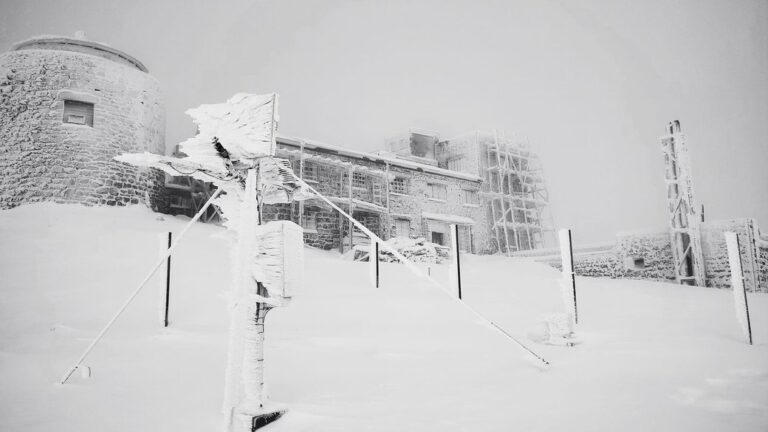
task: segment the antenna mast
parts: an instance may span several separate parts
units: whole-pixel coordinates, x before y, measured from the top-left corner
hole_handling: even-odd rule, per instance
[[[674,270],[676,282],[683,284],[705,286],[706,282],[704,263],[701,246],[700,231],[701,215],[697,213],[698,208],[695,204],[689,154],[685,135],[681,133],[680,122],[676,120],[668,124],[668,134],[660,138],[665,164],[665,180],[667,187],[667,194],[672,252],[675,266]]]

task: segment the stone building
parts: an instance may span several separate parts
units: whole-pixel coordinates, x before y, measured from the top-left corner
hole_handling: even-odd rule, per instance
[[[413,130],[406,135],[388,140],[386,144],[387,150],[376,153],[366,153],[326,144],[283,136],[278,139],[277,156],[291,160],[295,173],[383,239],[396,237],[423,238],[438,245],[446,246],[449,241],[449,225],[457,224],[461,248],[467,252],[480,253],[508,252],[542,248],[544,232],[551,231],[543,215],[547,205],[546,188],[532,152],[520,144],[485,133],[477,132],[451,140],[441,140],[436,133]],[[366,236],[319,199],[313,199],[305,202],[271,207],[264,210],[264,218],[294,220],[305,228],[305,242],[316,247],[345,251],[357,244],[368,242]]]
[[[477,132],[451,140],[441,140],[436,133],[412,130],[409,134],[386,141],[386,151],[367,153],[305,139],[278,136],[276,156],[290,160],[296,174],[383,239],[398,237],[421,238],[444,247],[449,241],[449,225],[457,224],[462,250],[475,253],[491,253],[542,248],[544,232],[551,231],[543,214],[547,205],[546,189],[540,172],[534,170],[535,154],[522,146],[486,133]],[[262,213],[265,220],[292,220],[305,228],[305,243],[319,248],[345,251],[356,245],[368,243],[366,236],[319,198],[299,203],[265,206]],[[199,183],[168,179],[173,212],[192,215],[207,195]],[[507,164],[497,164],[503,158]]]
[[[397,237],[423,238],[439,245],[448,245],[449,224],[458,224],[462,247],[468,251],[483,251],[486,247],[485,212],[480,203],[479,196],[482,180],[478,176],[439,167],[436,160],[418,160],[393,154],[360,152],[317,142],[281,136],[278,140],[277,156],[291,160],[295,173],[383,239]],[[319,198],[298,203],[270,206],[264,210],[264,219],[287,219],[295,221],[305,228],[305,243],[321,248],[347,250],[354,245],[367,242],[365,235]]]
[[[159,85],[142,63],[127,54],[103,44],[78,38],[41,36],[15,44],[10,50],[0,55],[0,209],[14,207],[26,203],[46,201],[92,205],[121,205],[144,202],[157,210],[165,210],[164,176],[158,171],[140,169],[114,161],[113,157],[122,153],[147,151],[164,154],[165,114]]]

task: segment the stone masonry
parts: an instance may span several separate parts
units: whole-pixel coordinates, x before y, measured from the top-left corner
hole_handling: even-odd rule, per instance
[[[672,255],[670,237],[666,232],[636,234],[620,234],[615,244],[600,247],[584,248],[574,247],[574,265],[576,274],[580,276],[640,279],[674,282],[674,261]],[[701,224],[701,236],[706,275],[707,286],[718,288],[731,288],[731,274],[724,237],[725,232],[736,232],[739,239],[746,287],[748,291],[759,292],[768,292],[768,240],[761,236],[756,223],[753,219],[734,219],[721,221],[709,221]],[[517,253],[516,256],[532,257],[560,269],[561,263],[559,251],[550,249]]]
[[[9,51],[0,55],[0,209],[13,207],[26,203],[46,201],[92,205],[122,205],[145,202],[156,210],[166,210],[164,177],[159,171],[141,169],[114,161],[113,156],[128,152],[143,152],[164,153],[164,108],[159,85],[142,64],[126,54],[101,44],[77,39],[50,37],[41,37],[17,44]],[[64,119],[65,100],[85,105],[92,104],[92,125],[67,123]]]

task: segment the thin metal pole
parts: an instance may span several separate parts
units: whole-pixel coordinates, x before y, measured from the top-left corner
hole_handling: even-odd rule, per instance
[[[74,365],[67,372],[62,378],[60,382],[64,384],[108,331],[117,319],[125,310],[133,300],[139,293],[167,258],[178,245],[180,240],[191,226],[197,221],[212,202],[223,190],[220,186],[188,224],[184,227],[175,243],[169,248],[165,255],[160,258],[135,290],[117,312],[110,320],[86,349]]]
[[[570,229],[568,231],[569,253],[571,272],[571,277],[573,297],[574,307],[574,322],[578,325],[578,311],[577,304],[576,285],[573,252],[572,237],[572,233]]]
[[[742,279],[742,293],[743,291],[745,309],[749,344],[753,346],[753,342],[751,328],[751,323],[749,311],[748,300],[746,289],[745,278],[743,274],[743,261],[741,255],[740,243],[738,236],[735,236],[736,240],[736,251],[738,256],[739,262],[739,267],[741,271],[741,275],[737,275]]]
[[[166,272],[166,285],[165,306],[164,323],[164,327],[168,327],[169,321],[168,317],[169,317],[170,288],[171,268],[171,256],[169,253],[167,257]],[[172,232],[168,231],[168,241],[167,246],[170,250],[172,243]]]
[[[455,257],[456,265],[456,275],[457,283],[458,297],[461,301],[462,297],[461,270],[460,259],[460,245],[458,233],[458,225],[452,225],[451,228],[452,234],[454,238]]]
[[[375,246],[374,247],[375,257],[374,255],[375,263],[375,287],[379,289],[380,283],[380,274],[379,251],[379,243],[378,241],[374,241]]]

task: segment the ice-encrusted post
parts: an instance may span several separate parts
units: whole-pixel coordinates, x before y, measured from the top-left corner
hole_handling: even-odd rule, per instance
[[[248,270],[251,264],[255,226],[258,222],[258,208],[256,198],[256,173],[254,168],[248,171],[237,215],[236,242],[234,251],[232,301],[233,303],[230,320],[229,342],[227,368],[225,375],[225,392],[223,410],[226,416],[227,427],[231,429],[235,409],[238,405],[240,397],[240,380],[246,376],[244,361],[245,343],[246,338],[252,334],[252,323],[248,320],[255,316],[253,309],[255,302],[247,301],[247,294],[256,294],[250,286],[255,284]],[[255,404],[252,391],[249,405]],[[253,406],[248,406],[244,411],[253,411]],[[263,386],[262,382],[258,387],[259,394]],[[262,396],[255,397],[261,404]],[[263,352],[261,357],[263,361]]]
[[[744,280],[741,257],[739,240],[737,234],[733,232],[724,233],[726,242],[731,273],[731,277],[735,308],[737,319],[750,345],[753,344],[748,303]]]
[[[561,285],[563,301],[569,319],[569,323],[572,332],[578,321],[578,314],[576,290],[576,284],[573,260],[572,238],[570,229],[563,229],[559,231],[559,240],[561,252],[562,266],[562,276]]]
[[[288,160],[276,158],[277,94],[259,95],[239,93],[222,104],[203,105],[187,111],[198,126],[198,135],[181,143],[180,150],[188,156],[179,158],[150,154],[124,154],[115,159],[134,165],[157,168],[172,176],[189,175],[196,179],[214,183],[218,189],[216,196],[225,191],[214,203],[220,210],[225,226],[234,236],[231,261],[233,273],[230,302],[231,318],[223,407],[226,431],[252,431],[278,418],[285,411],[266,404],[263,367],[264,319],[271,307],[288,305],[292,288],[300,285],[303,265],[303,236],[301,227],[291,222],[271,222],[261,226],[260,210],[263,204],[289,203],[293,200],[306,198],[295,178]]]

